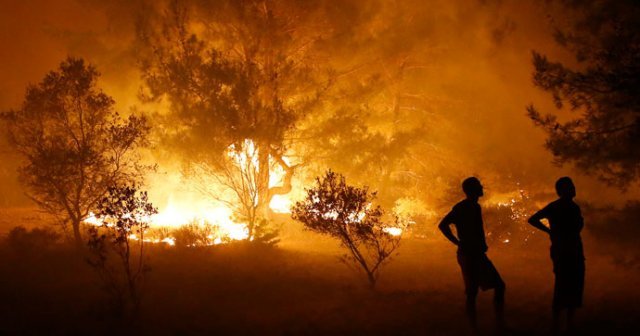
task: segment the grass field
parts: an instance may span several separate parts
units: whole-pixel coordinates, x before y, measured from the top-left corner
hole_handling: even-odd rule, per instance
[[[174,248],[163,245],[149,246],[151,270],[146,279],[140,317],[133,323],[125,323],[109,314],[106,297],[95,274],[85,261],[64,245],[56,245],[48,249],[34,249],[28,252],[18,252],[3,241],[0,251],[0,335],[214,335],[237,334],[272,335],[358,334],[417,335],[464,335],[469,333],[463,313],[463,285],[455,259],[455,250],[438,236],[422,239],[405,239],[394,260],[384,269],[376,292],[368,291],[363,275],[337,261],[341,251],[333,241],[307,232],[283,235],[281,243],[275,247],[241,243],[201,248]],[[490,247],[489,255],[507,283],[507,321],[510,335],[548,335],[553,278],[546,240],[537,235],[526,247],[504,244]],[[640,269],[614,262],[610,256],[599,253],[597,242],[590,239],[587,232],[585,236],[587,263],[585,306],[578,314],[579,334],[608,335],[636,334],[640,329],[640,292],[636,287],[640,279]],[[494,327],[490,293],[481,293],[478,301],[481,332],[491,335]]]

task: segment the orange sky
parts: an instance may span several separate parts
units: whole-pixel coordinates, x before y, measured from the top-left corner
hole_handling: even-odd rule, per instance
[[[535,49],[564,60],[570,59],[569,55],[553,43],[548,12],[540,1],[518,1],[441,0],[437,1],[413,1],[425,7],[419,13],[429,13],[429,17],[421,18],[407,14],[407,18],[432,29],[428,43],[433,44],[434,58],[428,60],[429,67],[417,81],[437,102],[433,109],[444,121],[433,131],[441,134],[439,146],[452,154],[451,165],[471,157],[484,156],[483,166],[474,167],[472,174],[482,175],[493,165],[515,170],[525,170],[539,179],[541,184],[551,187],[558,176],[568,174],[576,176],[587,197],[606,202],[636,197],[632,194],[622,195],[594,180],[575,173],[568,167],[560,169],[551,165],[552,156],[543,149],[544,135],[525,117],[525,106],[533,102],[544,111],[552,109],[550,97],[533,86],[531,80],[531,51]],[[101,84],[106,92],[114,97],[120,110],[127,110],[134,105],[140,105],[136,98],[140,80],[135,64],[134,41],[134,15],[138,1],[115,0],[104,3],[96,0],[2,0],[0,4],[0,86],[0,111],[18,107],[23,97],[25,86],[40,80],[46,72],[56,68],[60,61],[68,55],[84,57],[94,64],[103,75]],[[4,194],[15,188],[15,177],[7,164],[0,172]],[[0,154],[6,155],[6,144],[2,144]],[[358,2],[365,8],[370,2]],[[393,6],[394,1],[387,1],[386,5]],[[403,40],[396,47],[402,48]]]

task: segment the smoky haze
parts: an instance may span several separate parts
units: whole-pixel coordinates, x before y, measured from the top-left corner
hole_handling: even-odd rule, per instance
[[[568,65],[575,65],[575,55],[555,42],[555,27],[571,24],[571,18],[556,2],[535,0],[265,0],[275,8],[294,8],[287,18],[313,20],[301,24],[315,40],[309,48],[310,58],[334,72],[337,79],[318,108],[280,129],[284,135],[273,136],[283,163],[273,164],[272,143],[267,146],[266,192],[242,204],[264,213],[266,218],[244,216],[235,207],[245,194],[213,183],[208,195],[198,191],[198,171],[191,166],[201,152],[214,152],[221,164],[207,172],[237,168],[254,179],[251,188],[260,183],[260,149],[250,158],[247,152],[260,146],[251,136],[270,132],[259,129],[221,135],[230,123],[209,115],[209,105],[174,102],[169,88],[155,102],[145,96],[150,90],[147,59],[151,45],[169,34],[160,23],[174,3],[184,4],[191,16],[186,28],[214,47],[233,45],[232,38],[215,36],[226,15],[220,8],[246,2],[191,0],[0,0],[0,112],[21,109],[27,87],[38,83],[69,56],[86,60],[100,72],[98,87],[115,100],[115,109],[122,115],[145,114],[151,128],[148,147],[141,149],[142,164],[157,165],[157,170],[145,170],[144,189],[159,213],[127,218],[149,218],[151,225],[135,234],[125,230],[122,237],[146,250],[152,273],[145,281],[139,334],[377,334],[465,334],[463,285],[454,247],[438,230],[438,222],[463,196],[460,181],[473,174],[481,179],[485,194],[480,200],[489,255],[507,285],[507,323],[527,335],[548,334],[554,276],[547,235],[526,224],[529,216],[557,197],[553,185],[560,176],[572,176],[585,223],[582,235],[587,266],[584,308],[577,314],[583,330],[599,334],[621,334],[638,327],[640,256],[637,242],[640,192],[637,183],[622,191],[568,165],[558,166],[545,146],[547,134],[527,116],[527,106],[558,114],[565,121],[577,114],[557,109],[550,94],[534,86],[533,50]],[[92,269],[68,247],[69,229],[42,213],[27,196],[17,177],[21,158],[13,151],[0,124],[0,297],[0,334],[20,333],[98,334],[102,325],[107,334],[120,334],[102,304],[104,292]],[[399,244],[381,273],[376,296],[365,290],[362,274],[340,262],[350,252],[332,235],[309,229],[292,208],[329,168],[346,176],[349,185],[372,187],[382,208],[394,212],[382,221],[396,231],[376,231]],[[202,113],[194,114],[197,143],[175,136],[190,106],[205,106]],[[89,209],[75,224],[85,230],[112,229]],[[292,81],[278,103],[296,100],[296,89],[307,83]],[[490,296],[479,294],[480,318],[492,316]],[[273,204],[262,200],[275,188],[287,189]],[[286,166],[292,167],[291,191],[286,187]],[[157,40],[145,40],[144,29],[154,30]],[[215,197],[224,194],[235,202],[213,202]],[[268,100],[252,91],[244,97]],[[362,209],[371,210],[369,200],[361,200]],[[349,218],[361,222],[360,211]],[[240,143],[240,152],[229,150]],[[257,234],[260,224],[268,229]],[[317,212],[330,217],[333,211]]]
[[[351,64],[350,56],[374,54],[404,57],[416,67],[405,75],[402,90],[421,97],[420,114],[429,115],[429,122],[415,140],[434,148],[434,157],[416,159],[428,163],[429,177],[441,185],[474,174],[485,180],[489,194],[510,192],[525,187],[531,193],[543,193],[552,198],[552,184],[558,176],[569,175],[576,177],[580,198],[595,203],[618,203],[638,197],[636,187],[623,194],[569,168],[552,165],[552,156],[543,148],[544,134],[525,116],[525,106],[534,102],[542,111],[554,109],[549,95],[535,88],[532,83],[531,50],[538,50],[553,59],[572,60],[570,56],[553,41],[553,23],[562,18],[555,9],[539,1],[459,1],[352,2],[334,20],[347,33],[340,37],[341,47],[328,54],[338,66]],[[19,108],[27,85],[38,81],[68,55],[84,58],[96,65],[102,75],[100,85],[115,99],[117,109],[125,113],[135,105],[142,110],[154,110],[137,100],[141,84],[136,57],[136,19],[148,4],[142,1],[77,1],[3,1],[0,13],[0,42],[4,50],[0,55],[0,110]],[[12,157],[3,139],[2,152],[4,164],[2,170],[2,202],[6,205],[25,202],[15,178],[16,157]],[[378,29],[385,36],[361,35],[356,29]],[[408,112],[402,122],[412,123],[412,116]],[[156,156],[162,167],[163,157]]]

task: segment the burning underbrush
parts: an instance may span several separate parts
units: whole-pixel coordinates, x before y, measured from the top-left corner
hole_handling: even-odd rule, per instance
[[[216,245],[238,241],[255,239],[255,234],[251,235],[247,224],[235,218],[231,209],[221,206],[213,207],[195,203],[177,202],[170,201],[163,209],[147,218],[139,219],[149,224],[143,235],[142,239],[147,243],[162,244],[169,246],[187,247],[208,246]],[[89,225],[98,226],[103,224],[102,220],[92,213],[84,222]],[[132,233],[129,238],[133,240],[140,240],[139,234]]]
[[[155,225],[152,223],[148,229],[144,231],[143,242],[153,244],[162,244],[173,247],[193,247],[210,246],[224,244],[241,241],[253,241],[257,236],[249,237],[247,226],[242,224],[220,225],[219,223],[198,219],[194,219],[184,224],[178,225]],[[135,234],[131,234],[129,238],[135,241],[140,240],[139,236]],[[100,222],[92,220],[89,224],[95,224]]]
[[[165,243],[171,246],[187,247],[208,246],[250,239],[246,226],[239,224],[231,230],[227,227],[205,221],[194,220],[186,224],[176,227],[167,226],[153,227],[146,234],[150,242],[155,243]]]

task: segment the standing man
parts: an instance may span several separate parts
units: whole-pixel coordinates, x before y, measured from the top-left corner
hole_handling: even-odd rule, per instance
[[[476,299],[479,287],[483,290],[494,289],[494,303],[498,328],[502,329],[504,325],[504,304],[505,284],[494,266],[486,255],[488,249],[485,239],[481,209],[478,200],[483,194],[483,187],[478,179],[474,177],[469,177],[463,181],[462,186],[466,198],[455,205],[452,209],[441,221],[439,228],[447,239],[458,246],[457,259],[461,269],[465,285],[466,299],[466,312],[473,329],[477,330],[476,305]],[[455,224],[457,236],[452,233],[450,225]]]
[[[573,319],[576,308],[581,307],[584,287],[585,261],[580,233],[583,227],[583,219],[580,208],[573,200],[576,195],[576,189],[570,177],[563,177],[557,180],[555,187],[559,199],[552,202],[529,218],[529,224],[549,234],[551,241],[551,257],[553,264],[553,271],[555,275],[555,282],[552,308],[553,312],[553,330],[554,334],[558,333],[560,328],[560,315],[563,310],[567,309],[567,322],[569,330],[574,328]],[[549,223],[549,227],[545,226],[541,221],[545,217]]]

